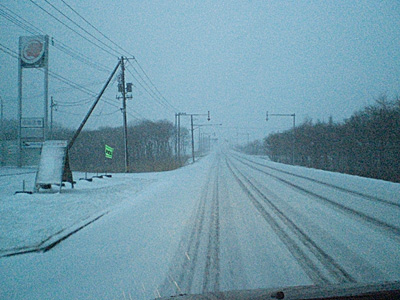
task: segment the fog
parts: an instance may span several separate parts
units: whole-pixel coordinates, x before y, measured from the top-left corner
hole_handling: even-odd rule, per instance
[[[134,84],[133,99],[128,101],[128,121],[166,119],[174,123],[174,114],[178,112],[195,113],[211,113],[211,123],[222,123],[224,126],[204,128],[207,132],[220,134],[240,142],[262,138],[270,133],[292,128],[291,118],[272,118],[266,123],[265,113],[295,113],[298,124],[307,119],[327,121],[331,115],[334,122],[342,121],[383,95],[391,99],[399,95],[400,71],[400,4],[396,1],[319,1],[237,1],[144,1],[36,1],[6,0],[0,4],[0,64],[1,84],[0,95],[4,102],[4,117],[11,120],[17,118],[17,83],[18,61],[12,54],[18,53],[18,37],[36,34],[46,34],[51,36],[49,70],[80,86],[78,90],[53,76],[49,78],[49,97],[53,96],[58,110],[53,112],[55,122],[72,129],[77,128],[97,94],[101,89],[121,55],[131,58],[127,66],[126,81]],[[122,125],[121,100],[117,100],[117,82],[116,77],[85,128]],[[42,104],[43,88],[41,71],[24,70],[24,117],[37,117],[43,114]],[[77,53],[68,56],[65,46],[88,58],[85,62],[76,58]],[[195,122],[199,124],[206,123],[206,117],[199,117]],[[189,118],[182,118],[182,125],[189,127]],[[82,92],[82,88],[91,90],[92,95]]]

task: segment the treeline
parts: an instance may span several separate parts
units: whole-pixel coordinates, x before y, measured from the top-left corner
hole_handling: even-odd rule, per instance
[[[358,112],[342,123],[333,123],[331,118],[328,122],[318,122],[314,124],[309,119],[295,129],[295,164],[315,168],[340,172],[391,181],[400,182],[400,98],[390,102],[383,97],[373,105],[369,106]],[[264,147],[272,160],[287,163],[291,163],[293,130],[289,130],[282,133],[273,134],[264,139]]]
[[[383,97],[375,103],[355,113],[348,119],[340,123],[334,123],[331,117],[328,122],[319,122],[313,123],[311,119],[305,121],[295,129],[295,164],[308,167],[392,181],[400,183],[400,99],[389,101]],[[242,146],[240,150],[252,155],[268,155],[273,161],[291,164],[292,160],[293,130],[288,130],[284,132],[271,134],[262,141],[255,141],[247,145]]]
[[[174,156],[173,148],[174,144],[175,132],[173,124],[167,121],[160,121],[154,122],[146,120],[136,124],[131,124],[128,128],[128,150],[129,172],[137,172],[162,171],[174,169],[179,166]],[[82,131],[69,153],[71,168],[75,170],[97,172],[125,172],[125,148],[122,127],[112,128],[107,127],[89,131]],[[105,159],[105,144],[114,148],[113,159]],[[56,133],[54,137],[56,139],[61,138],[66,139],[71,138]]]
[[[128,134],[129,172],[137,172],[162,171],[174,169],[180,166],[175,157],[175,129],[172,123],[168,121],[159,121],[155,122],[146,120],[138,123],[133,123],[128,126]],[[100,172],[125,172],[125,159],[123,131],[122,127],[113,128],[105,127],[94,130],[83,130],[70,150],[69,154],[71,169],[77,171]],[[6,120],[3,132],[4,134],[2,140],[17,140],[17,134],[18,122],[11,120]],[[73,130],[63,128],[59,126],[55,126],[51,139],[70,140],[74,133]],[[105,146],[106,144],[114,148],[113,159],[105,159]],[[183,157],[182,161],[186,161]]]

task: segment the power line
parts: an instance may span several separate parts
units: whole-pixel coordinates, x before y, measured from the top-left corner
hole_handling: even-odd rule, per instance
[[[91,96],[96,96],[98,95],[94,92],[88,89],[83,86],[76,83],[56,73],[49,70],[49,76],[50,76],[78,90]],[[4,47],[6,50],[0,48],[0,52],[1,51],[17,59],[18,59],[18,56],[16,52],[5,46],[0,43],[0,47]],[[138,120],[143,119],[147,119],[137,112],[133,111],[133,113],[127,111],[127,114],[134,118]],[[113,100],[109,98],[103,98],[103,102],[107,103],[107,104],[117,108],[120,110],[120,107],[112,102]],[[40,69],[37,69],[43,72],[44,72],[44,70]],[[136,115],[132,114],[135,113]]]
[[[76,26],[82,30],[97,41],[112,51],[115,51],[118,55],[118,51],[117,51],[113,48],[109,46],[99,39],[85,29],[60,10],[55,6],[48,1],[49,0],[44,0],[45,2],[62,15],[66,18]]]
[[[133,69],[139,77],[142,80],[143,84],[137,79],[133,73],[128,69],[128,71],[139,84],[155,101],[168,110],[175,112],[177,111],[172,105],[167,102],[163,101],[151,88],[132,64],[130,63]],[[144,84],[149,88],[144,87],[143,85]]]
[[[110,73],[111,71],[110,69],[103,65],[97,62],[95,62],[79,53],[78,53],[69,47],[64,44],[60,42],[56,42],[52,45],[55,47],[73,58],[89,66],[98,70],[106,73]]]
[[[150,97],[154,100],[159,104],[165,108],[168,109],[170,108],[168,107],[158,99],[157,98],[151,90],[149,91],[135,76],[128,68],[127,70],[132,76],[136,81]],[[146,84],[146,82],[143,83]]]
[[[159,96],[156,97],[161,97],[162,101],[166,103],[168,105],[167,106],[171,107],[174,112],[178,111],[173,105],[169,103],[154,84],[135,57],[126,50],[113,41],[102,32],[99,30],[80,14],[70,5],[63,0],[61,0],[64,4],[78,16],[87,24],[102,36],[114,45],[131,56],[132,56],[135,61],[147,79],[153,87],[157,93],[153,93]],[[149,85],[143,80],[139,73],[138,74],[146,85],[151,89]],[[45,2],[51,4],[46,0],[45,0]],[[58,8],[57,11],[59,11]],[[74,24],[76,24],[75,21]],[[86,29],[85,32],[87,32]]]
[[[90,115],[93,117],[102,117],[109,116],[115,114],[120,111],[119,109],[108,113],[102,113]],[[80,114],[71,112],[58,109],[57,108],[57,112],[70,115],[81,116],[84,114]]]
[[[109,73],[111,71],[107,67],[97,62],[95,62],[91,59],[82,54],[61,42],[52,38],[52,45],[56,48],[73,58],[93,68],[95,68],[101,71]],[[38,28],[8,8],[1,4],[0,5],[4,8],[9,12],[7,12],[0,8],[0,16],[1,16],[24,30],[34,35],[44,35],[44,33]]]
[[[153,90],[136,69],[132,66],[142,81],[148,88],[144,87],[134,76],[136,80],[148,94],[162,106],[173,111],[177,111],[161,94],[142,67],[140,65],[135,58],[136,62],[147,79],[157,92],[154,92]],[[42,32],[36,27],[1,4],[0,5],[5,8],[17,17],[17,18],[3,11],[1,15],[11,22],[32,34],[42,34]],[[60,42],[54,46],[54,39],[52,39],[52,45],[75,59],[79,60],[90,66],[106,72],[107,71],[106,67],[102,68],[86,57],[79,53],[77,53],[67,46]],[[68,85],[89,95],[95,95],[95,93],[76,83],[67,79],[59,74],[49,71],[50,76]],[[32,0],[29,1],[50,16],[92,44],[101,49],[109,54],[113,55],[113,54],[91,41],[56,17],[38,4]],[[117,52],[116,50],[105,44],[75,22],[46,0],[45,1],[65,17],[81,29],[94,38],[113,51]],[[119,48],[126,52],[128,52],[98,30],[89,22],[75,11],[73,11],[77,14],[87,23],[104,37]],[[3,46],[3,47],[9,50],[0,49],[2,51],[16,58],[19,58],[17,54],[7,47]],[[68,5],[64,0],[64,4]],[[73,10],[72,7],[69,8]],[[132,76],[134,75],[130,72]]]
[[[85,105],[89,103],[94,99],[92,98],[84,98],[86,99],[81,99],[72,103],[67,103],[59,102],[58,100],[57,104],[58,106],[63,107],[75,107]]]
[[[72,31],[76,34],[83,38],[83,39],[87,41],[101,50],[107,53],[115,58],[115,57],[119,55],[116,55],[107,50],[90,40],[86,37],[72,28],[68,25],[42,7],[38,4],[32,0],[28,0],[41,10],[63,25]]]
[[[153,83],[147,74],[141,66],[137,60],[138,59],[134,59],[134,60],[146,77],[155,89],[158,92],[162,99],[164,99],[165,102],[174,109],[175,112],[180,111],[177,109],[165,99],[165,98]]]
[[[5,49],[0,49],[0,51],[1,51],[17,59],[18,59],[18,55],[12,50],[9,48],[5,46],[0,43],[0,47],[2,47]]]
[[[65,5],[77,15],[92,28],[106,39],[121,50],[127,54],[132,57],[135,57],[109,38],[103,33],[99,30],[86,19],[67,3],[63,0],[61,0]]]
[[[147,91],[141,83],[141,86],[145,89],[147,93],[151,93],[154,95],[150,95],[153,99],[158,98],[157,102],[173,112],[179,111],[172,104],[168,102],[151,80],[143,68],[135,58],[133,58],[140,69],[150,84],[150,86],[134,67],[131,63],[132,66],[142,81],[148,88]],[[81,54],[76,52],[66,45],[59,42],[55,47],[67,54],[73,58],[101,71],[110,72],[107,68],[91,61],[90,59]],[[25,23],[8,16],[7,19],[27,31],[33,34],[41,34],[41,31],[36,27],[21,17],[17,15],[8,9],[12,13],[24,21]],[[129,53],[113,41],[94,26],[68,4],[62,0],[61,1],[90,26],[117,47],[125,52]],[[60,20],[38,4],[32,0],[29,0],[35,5],[43,11],[74,32],[97,47],[105,50],[79,33]],[[117,52],[116,50],[110,47],[95,37],[81,26],[67,16],[57,8],[46,0],[45,1],[79,28],[113,51]],[[107,53],[111,54],[108,50]],[[0,4],[1,6],[5,6]]]

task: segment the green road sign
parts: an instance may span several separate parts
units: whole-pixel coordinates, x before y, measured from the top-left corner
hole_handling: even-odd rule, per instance
[[[105,145],[105,157],[111,159],[112,159],[114,148],[111,147],[107,145]]]

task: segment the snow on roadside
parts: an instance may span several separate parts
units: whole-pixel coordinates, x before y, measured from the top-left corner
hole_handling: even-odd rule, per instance
[[[400,184],[398,183],[386,181],[379,179],[370,178],[336,172],[298,166],[292,166],[292,165],[273,162],[267,157],[246,155],[235,151],[235,154],[249,159],[278,169],[287,172],[293,173],[301,176],[305,176],[324,182],[352,190],[361,193],[367,194],[374,197],[378,197],[395,202],[400,203]]]
[[[60,194],[55,190],[31,195],[22,193],[13,194],[17,191],[22,191],[22,181],[25,180],[26,190],[32,190],[35,178],[35,169],[31,168],[20,169],[16,168],[0,168],[0,256],[21,251],[33,250],[38,247],[42,247],[54,239],[64,236],[83,224],[112,209],[116,205],[125,201],[132,201],[135,195],[148,185],[157,180],[155,175],[151,173],[133,174],[113,174],[113,178],[94,178],[92,182],[78,180],[85,175],[74,171],[74,179],[78,182],[72,190],[68,182]]]

